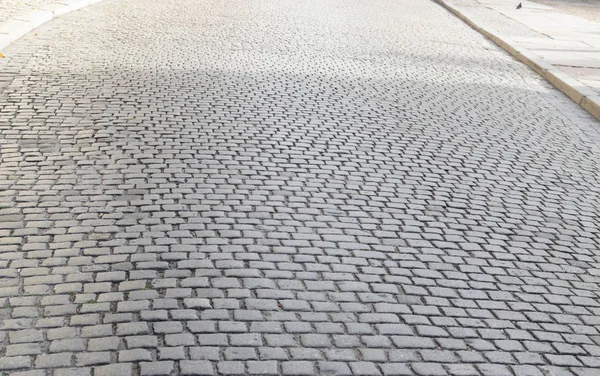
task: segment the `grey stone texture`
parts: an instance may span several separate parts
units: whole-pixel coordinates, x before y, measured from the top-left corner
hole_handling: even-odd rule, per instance
[[[479,375],[596,375],[600,358],[600,233],[596,223],[600,213],[600,151],[593,137],[599,125],[593,118],[537,76],[430,0],[212,1],[108,0],[49,22],[5,50],[0,63],[0,372],[11,375]]]

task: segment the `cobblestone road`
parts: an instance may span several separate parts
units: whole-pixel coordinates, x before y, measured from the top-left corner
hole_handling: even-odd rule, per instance
[[[0,367],[8,375],[351,375],[597,376],[600,363],[600,236],[598,226],[600,178],[597,124],[588,114],[430,0],[288,0],[274,1],[109,0],[53,21],[6,49],[0,68]]]
[[[17,17],[22,16],[33,10],[37,10],[41,7],[55,3],[59,3],[61,0],[0,0],[0,23],[8,21]]]

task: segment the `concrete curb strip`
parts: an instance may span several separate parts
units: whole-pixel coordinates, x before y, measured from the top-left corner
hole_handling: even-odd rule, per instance
[[[443,0],[435,0],[441,5],[470,26],[516,58],[530,67],[575,102],[600,121],[600,96],[581,82],[565,73],[552,65],[536,54],[524,48],[520,47],[510,38],[502,35],[498,31],[493,31],[486,27],[478,25],[468,13],[459,9]]]
[[[5,48],[15,41],[34,29],[56,17],[85,7],[99,2],[104,0],[64,0],[53,4],[49,4],[8,21],[0,23],[0,49]]]
[[[594,96],[587,96],[583,97],[580,103],[579,102],[580,106],[590,113],[598,119],[600,119],[600,96],[596,95],[592,95]]]

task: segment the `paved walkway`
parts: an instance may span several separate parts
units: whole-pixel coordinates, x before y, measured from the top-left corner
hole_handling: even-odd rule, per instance
[[[109,0],[51,21],[36,31],[38,37],[18,41],[7,48],[0,66],[0,366],[7,375],[351,375],[597,376],[600,359],[600,236],[597,221],[600,211],[600,155],[597,121],[540,78],[432,1],[284,0],[279,1]]]
[[[547,5],[559,12],[577,16],[595,22],[600,22],[600,8],[596,0],[535,0],[535,3],[540,4]]]
[[[33,10],[39,9],[42,6],[60,2],[60,0],[0,0],[0,23],[5,22],[18,17],[24,15]]]

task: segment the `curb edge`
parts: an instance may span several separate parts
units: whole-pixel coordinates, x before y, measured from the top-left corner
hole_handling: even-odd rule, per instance
[[[600,120],[600,95],[576,79],[570,76],[552,65],[536,54],[522,47],[516,47],[516,43],[509,38],[480,25],[462,11],[458,9],[444,0],[434,0],[439,4],[471,27],[503,49],[518,60],[528,66],[562,92],[577,104],[588,112],[597,119]]]
[[[101,2],[102,0],[59,0],[59,2],[44,5],[39,8],[4,22],[0,23],[0,50],[5,48],[34,29],[57,17],[76,10]]]

